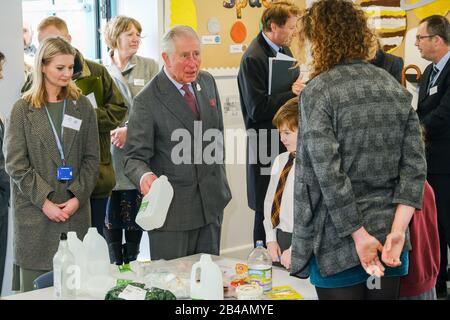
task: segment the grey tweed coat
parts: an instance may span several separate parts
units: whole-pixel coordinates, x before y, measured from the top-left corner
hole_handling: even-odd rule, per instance
[[[57,250],[60,232],[76,231],[78,236],[82,239],[90,225],[90,205],[89,198],[95,186],[99,170],[99,146],[97,122],[95,111],[86,97],[81,96],[78,101],[67,100],[66,114],[83,121],[79,130],[64,128],[63,145],[66,163],[73,167],[73,180],[69,182],[59,182],[56,178],[57,168],[61,162],[54,135],[44,108],[37,109],[30,105],[23,99],[18,100],[13,107],[6,135],[6,171],[11,176],[12,182],[13,223],[14,229],[14,263],[22,268],[36,270],[52,270],[52,258]],[[46,198],[56,203],[63,203],[74,196],[80,201],[80,208],[65,222],[56,223],[51,220],[41,211]]]
[[[383,244],[392,224],[397,204],[402,204],[421,208],[423,186],[426,174],[426,164],[417,115],[411,106],[411,96],[397,81],[384,70],[362,61],[354,60],[336,66],[311,80],[302,92],[300,105],[301,117],[295,176],[294,225],[292,244],[292,265],[291,274],[301,277],[308,277],[308,261],[314,253],[322,276],[330,276],[360,264],[351,234],[362,226]],[[409,232],[404,249],[410,250]]]

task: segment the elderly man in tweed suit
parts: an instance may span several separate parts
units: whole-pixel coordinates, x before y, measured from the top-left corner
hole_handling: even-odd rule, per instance
[[[149,231],[150,251],[151,259],[172,259],[197,253],[219,254],[221,226],[224,208],[231,199],[231,195],[226,176],[223,158],[212,163],[192,157],[196,148],[200,149],[202,156],[208,144],[194,142],[194,137],[199,134],[203,137],[207,129],[211,129],[217,133],[216,138],[218,155],[224,155],[223,140],[223,120],[219,96],[214,79],[209,73],[200,71],[201,54],[199,38],[192,28],[185,26],[177,26],[170,30],[163,39],[163,51],[164,67],[146,87],[135,97],[128,126],[128,136],[125,148],[125,174],[146,195],[157,176],[166,175],[174,190],[174,196],[164,224],[161,228]],[[179,163],[173,154],[180,142],[172,137],[175,132],[188,132],[187,142],[193,147],[183,151],[188,155],[189,161]]]

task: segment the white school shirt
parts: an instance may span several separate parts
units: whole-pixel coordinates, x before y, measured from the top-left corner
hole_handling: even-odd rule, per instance
[[[293,233],[293,206],[294,188],[295,166],[295,158],[293,165],[290,170],[288,175],[282,197],[279,217],[280,222],[274,230],[271,219],[271,214],[274,197],[280,176],[283,169],[289,158],[289,152],[284,152],[277,156],[275,159],[271,169],[271,176],[264,202],[264,227],[266,235],[266,243],[272,241],[277,241],[276,234],[276,229],[278,228],[285,232]]]

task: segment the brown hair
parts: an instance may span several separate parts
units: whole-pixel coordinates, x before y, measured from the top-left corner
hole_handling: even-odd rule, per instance
[[[116,49],[118,45],[118,39],[121,33],[128,31],[132,25],[136,28],[140,36],[142,29],[141,24],[135,19],[130,17],[124,16],[116,16],[107,23],[103,33],[105,41],[107,45],[110,49]]]
[[[37,31],[40,32],[50,26],[53,26],[62,32],[68,34],[68,28],[66,22],[62,19],[58,17],[54,16],[51,16],[46,18],[40,22],[37,28]]]
[[[39,48],[39,50],[35,59],[35,63],[33,71],[33,80],[31,88],[23,94],[23,99],[36,108],[42,108],[48,101],[48,97],[45,85],[44,77],[42,73],[42,67],[50,63],[55,56],[62,55],[71,55],[75,57],[76,53],[74,49],[66,40],[61,37],[51,37],[44,39]],[[66,87],[62,87],[57,99],[64,99],[68,98],[77,101],[81,94],[81,90],[73,83],[72,79]]]
[[[420,24],[427,22],[427,32],[431,35],[436,35],[442,38],[443,39],[445,44],[448,45],[450,44],[450,26],[449,22],[446,17],[438,15],[433,15],[420,20]]]
[[[293,131],[299,128],[299,119],[300,115],[299,110],[299,97],[294,97],[286,102],[277,112],[273,118],[272,122],[275,127],[279,129],[282,125],[286,124],[289,129]]]
[[[359,59],[370,60],[375,56],[377,44],[377,38],[374,32],[370,30],[367,24],[367,18],[363,10],[355,5],[351,1],[343,0],[319,0],[306,10],[299,20],[299,43],[300,49],[305,44],[305,40],[309,41],[311,45],[312,60],[310,77],[311,79],[320,74],[329,70],[334,66],[346,59]]]
[[[264,11],[261,18],[262,29],[267,32],[271,31],[271,24],[272,22],[279,26],[284,26],[289,17],[293,16],[297,16],[300,14],[300,10],[295,4],[288,2],[281,1],[279,2],[273,3],[267,8]]]

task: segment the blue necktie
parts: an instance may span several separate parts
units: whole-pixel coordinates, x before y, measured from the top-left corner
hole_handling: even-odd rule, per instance
[[[438,75],[439,70],[436,65],[433,65],[433,68],[430,75],[430,78],[428,86],[428,91],[430,90],[434,83],[436,79],[437,73]]]

